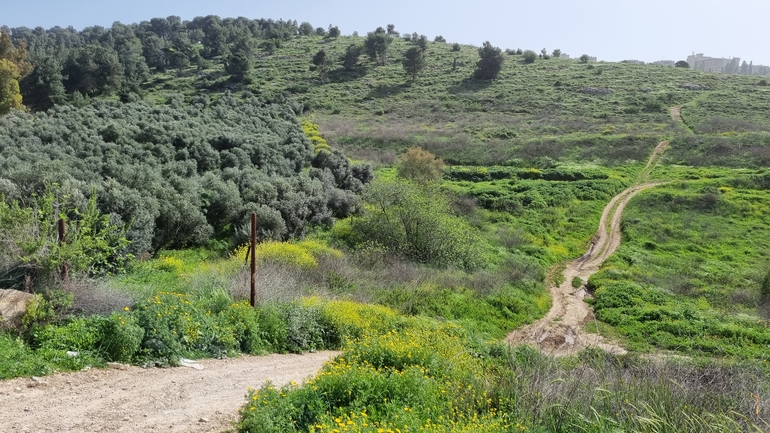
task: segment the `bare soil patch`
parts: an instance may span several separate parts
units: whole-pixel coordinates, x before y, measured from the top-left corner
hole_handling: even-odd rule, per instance
[[[175,432],[221,432],[230,428],[237,417],[238,408],[244,403],[248,387],[257,388],[269,381],[278,386],[294,381],[301,383],[303,379],[316,373],[326,361],[339,353],[326,351],[301,355],[246,356],[219,360],[201,360],[202,370],[184,367],[143,369],[139,367],[119,365],[109,369],[94,369],[74,373],[58,374],[41,378],[20,378],[0,382],[0,431],[9,433],[26,432],[142,432],[152,431]]]

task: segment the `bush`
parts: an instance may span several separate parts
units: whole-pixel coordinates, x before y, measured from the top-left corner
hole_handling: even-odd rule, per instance
[[[496,79],[501,71],[504,60],[501,48],[492,46],[490,42],[486,41],[481,48],[478,49],[480,59],[477,63],[475,72],[474,73],[474,78],[478,79],[491,80]]]
[[[397,172],[400,177],[421,183],[441,180],[443,173],[444,161],[429,152],[425,151],[418,147],[408,149],[398,160],[396,166]]]
[[[524,63],[530,64],[535,62],[537,58],[537,53],[531,50],[527,50],[523,52],[523,59]]]
[[[133,315],[122,313],[114,313],[102,322],[102,345],[101,349],[108,361],[128,363],[132,361],[139,350],[145,334],[145,330],[140,326],[137,320]]]
[[[475,230],[463,219],[453,216],[449,202],[443,194],[430,186],[424,186],[405,180],[380,180],[369,186],[364,194],[367,205],[365,214],[353,221],[351,236],[346,240],[354,245],[378,244],[387,249],[390,253],[422,263],[426,263],[441,267],[454,266],[470,269],[481,267],[485,262],[481,246],[482,242]]]

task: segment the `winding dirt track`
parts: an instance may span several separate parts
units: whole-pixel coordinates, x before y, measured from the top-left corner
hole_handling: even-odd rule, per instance
[[[536,346],[543,352],[560,356],[572,354],[587,347],[598,347],[613,353],[626,353],[625,349],[605,339],[601,335],[582,332],[583,326],[594,320],[593,311],[583,300],[586,295],[584,288],[576,290],[572,285],[572,280],[577,276],[585,282],[593,273],[597,272],[606,259],[615,252],[620,245],[621,239],[620,224],[624,208],[635,195],[644,190],[660,185],[662,183],[644,183],[669,145],[665,140],[655,148],[647,164],[637,179],[637,184],[625,190],[613,198],[606,206],[601,217],[598,229],[590,244],[588,251],[581,257],[568,263],[563,273],[564,281],[558,286],[551,287],[552,306],[546,316],[531,324],[518,329],[509,334],[505,340],[511,345],[530,344]]]
[[[293,381],[300,382],[306,377],[315,374],[327,360],[335,356],[338,352],[320,352],[302,355],[275,355],[200,361],[203,370],[182,367],[144,369],[131,366],[122,366],[118,369],[91,370],[43,377],[37,381],[27,378],[0,381],[0,433],[31,432],[137,432],[160,431],[167,432],[221,432],[232,427],[232,422],[236,420],[238,408],[245,403],[245,395],[248,387],[258,388],[268,380],[277,386]]]

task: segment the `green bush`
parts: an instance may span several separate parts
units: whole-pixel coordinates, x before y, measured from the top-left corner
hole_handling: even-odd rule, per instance
[[[146,330],[139,326],[137,319],[133,315],[126,313],[114,313],[102,322],[102,344],[100,348],[108,361],[127,363],[131,362],[140,349]]]
[[[390,253],[419,262],[442,267],[457,266],[467,269],[479,268],[485,264],[483,242],[474,228],[461,218],[453,216],[449,203],[444,194],[429,185],[421,185],[408,181],[407,180],[380,180],[370,185],[365,194],[367,205],[364,215],[353,220],[351,237],[346,240],[355,245],[378,244],[388,249]]]

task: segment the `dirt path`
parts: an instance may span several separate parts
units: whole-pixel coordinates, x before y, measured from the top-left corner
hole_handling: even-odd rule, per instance
[[[304,355],[272,355],[260,357],[244,357],[220,360],[201,360],[202,370],[184,367],[144,369],[126,365],[119,369],[92,370],[43,377],[38,381],[27,378],[0,381],[0,433],[28,432],[145,432],[152,431],[175,432],[221,432],[232,427],[232,421],[236,420],[238,408],[244,403],[247,387],[260,388],[268,379],[277,386],[293,381],[300,382],[306,377],[315,374],[336,352],[320,352]]]
[[[685,123],[681,115],[681,106],[673,106],[675,107],[670,107],[669,111],[672,118],[677,123],[690,134],[693,134],[693,130]]]
[[[586,294],[584,288],[576,289],[572,287],[572,280],[577,276],[585,282],[593,273],[597,272],[604,261],[617,250],[621,241],[620,224],[624,208],[635,195],[644,190],[660,185],[662,183],[644,183],[668,146],[668,142],[663,141],[655,148],[646,166],[640,173],[636,184],[617,195],[606,206],[602,214],[597,232],[593,238],[587,252],[581,257],[568,263],[563,273],[564,281],[558,286],[551,287],[552,306],[546,316],[532,324],[520,328],[509,334],[506,340],[509,344],[531,344],[537,346],[541,351],[559,356],[572,354],[587,347],[599,347],[612,353],[625,353],[625,349],[605,339],[601,335],[582,332],[584,325],[595,320],[592,309],[583,301]]]

